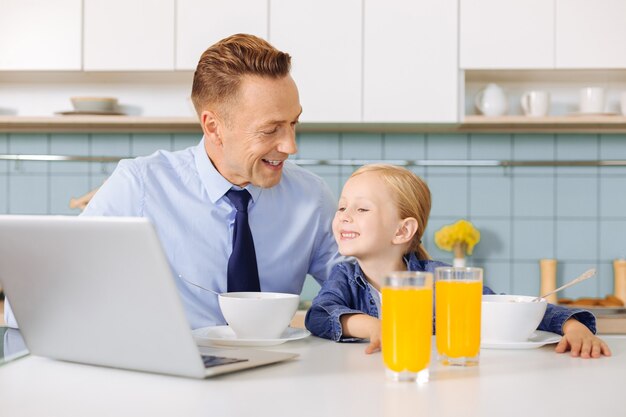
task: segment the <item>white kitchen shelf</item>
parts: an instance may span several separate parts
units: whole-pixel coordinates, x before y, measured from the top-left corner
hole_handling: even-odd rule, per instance
[[[110,116],[106,115],[90,116],[82,115],[80,116],[0,116],[0,132],[7,132],[12,133],[21,132],[128,132],[201,132],[199,122],[194,117],[154,117],[132,116]]]
[[[89,133],[104,132],[122,132],[126,133],[139,132],[182,133],[186,132],[202,133],[198,120],[193,117],[155,117],[133,116],[109,116],[103,115],[93,116],[83,115],[79,116],[71,115],[69,116],[0,116],[0,132],[12,133],[23,132],[43,132],[47,133],[62,132],[85,132]],[[455,124],[378,123],[300,123],[297,128],[298,132],[382,132],[389,133],[400,132],[449,132],[458,131],[459,125]]]
[[[626,117],[619,115],[577,115],[536,117],[520,116],[505,116],[491,117],[467,115],[460,126],[463,131],[470,132],[506,132],[514,133],[519,132],[540,133],[544,132],[561,133],[626,133]]]
[[[463,122],[458,124],[377,123],[303,123],[298,126],[298,132],[360,132],[403,133],[446,132],[469,133],[475,132],[496,133],[626,133],[626,116],[552,116],[535,118],[523,116],[502,116],[498,117],[466,116]],[[29,132],[33,133],[78,132],[96,133],[101,132],[116,132],[131,133],[135,132],[188,133],[201,133],[199,122],[194,117],[158,117],[124,116],[0,116],[0,132],[8,133]]]

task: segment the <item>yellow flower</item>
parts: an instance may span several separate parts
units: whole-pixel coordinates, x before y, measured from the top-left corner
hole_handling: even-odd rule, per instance
[[[480,232],[469,222],[465,220],[460,220],[453,224],[445,226],[435,233],[435,242],[438,247],[443,250],[452,251],[456,245],[465,246],[467,254],[471,255],[474,247],[480,240]]]

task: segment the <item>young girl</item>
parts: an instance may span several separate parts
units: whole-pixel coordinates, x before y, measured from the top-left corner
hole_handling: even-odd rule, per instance
[[[344,186],[332,227],[341,255],[355,258],[336,265],[314,300],[305,320],[306,326],[314,335],[336,341],[354,341],[362,339],[370,339],[365,353],[371,353],[380,349],[381,324],[380,319],[380,284],[388,272],[405,270],[434,272],[435,268],[446,264],[431,260],[421,242],[427,223],[431,207],[430,191],[424,181],[407,169],[390,165],[375,164],[363,166],[354,172]],[[585,310],[569,309],[549,304],[543,319],[538,329],[562,334],[563,338],[556,347],[556,353],[571,350],[571,355],[587,358],[611,354],[608,345],[595,336],[595,317]],[[483,294],[494,294],[490,288],[483,287]]]

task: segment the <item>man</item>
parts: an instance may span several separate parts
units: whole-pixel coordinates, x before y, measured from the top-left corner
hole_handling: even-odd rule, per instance
[[[326,279],[339,256],[330,228],[336,207],[330,190],[319,177],[287,161],[289,155],[296,153],[295,128],[302,110],[296,85],[290,75],[290,56],[257,37],[240,34],[223,39],[205,51],[201,57],[194,75],[192,97],[204,135],[199,145],[177,152],[160,151],[150,156],[122,161],[89,203],[82,215],[91,216],[139,216],[149,218],[154,224],[170,263],[191,327],[196,328],[224,323],[215,295],[201,288],[217,291],[248,290],[300,293],[307,273],[313,275],[319,283]],[[244,193],[249,201],[235,202]],[[248,191],[231,194],[230,189]]]

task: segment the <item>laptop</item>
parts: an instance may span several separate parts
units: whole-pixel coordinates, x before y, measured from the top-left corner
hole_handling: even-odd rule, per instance
[[[295,358],[297,354],[249,349],[222,349],[202,348],[202,354],[194,340],[180,300],[172,273],[155,230],[150,222],[143,218],[0,215],[0,281],[9,301],[27,346],[31,354],[65,361],[197,378],[203,378]]]

